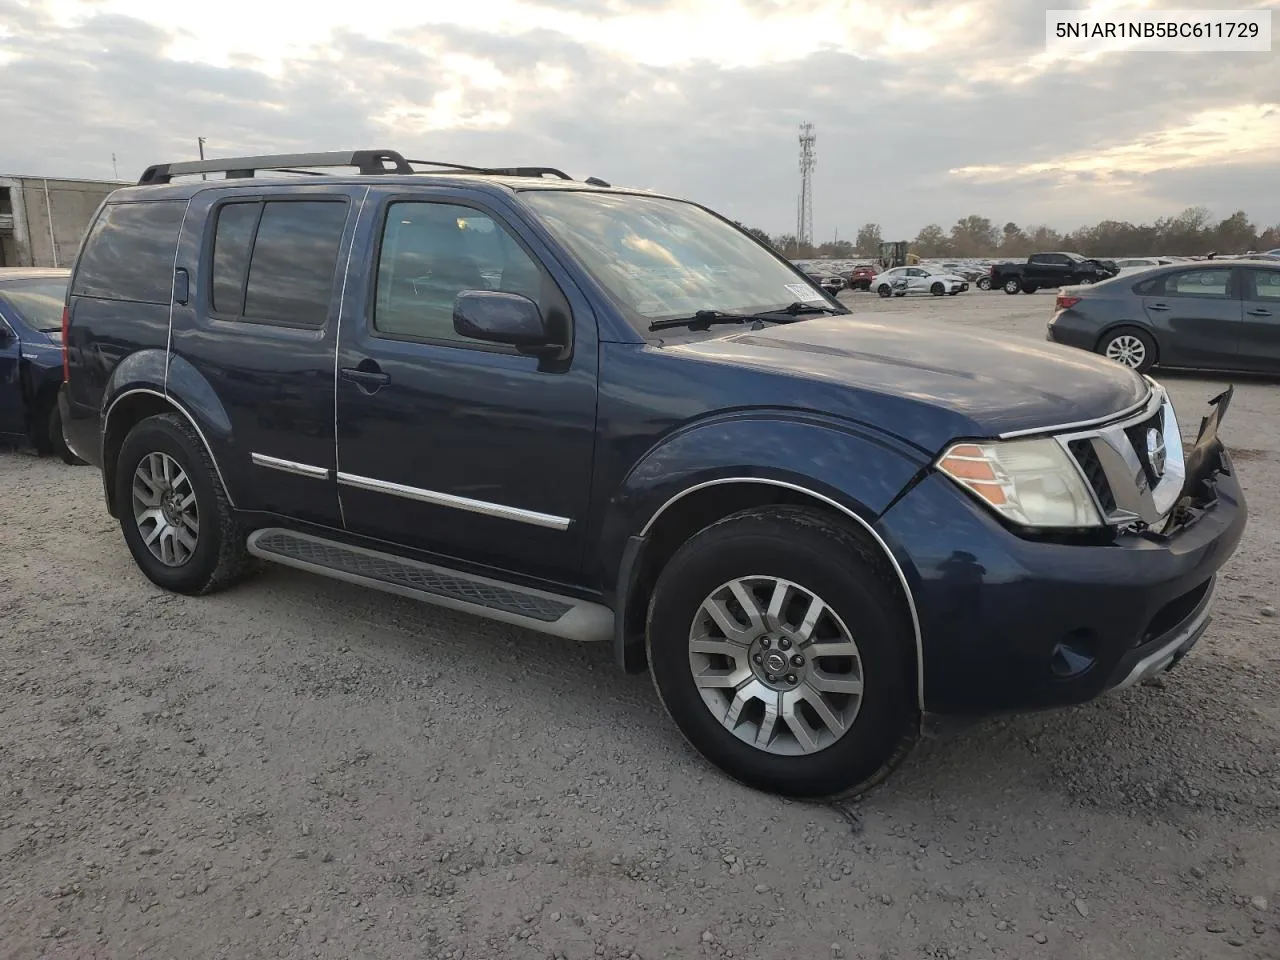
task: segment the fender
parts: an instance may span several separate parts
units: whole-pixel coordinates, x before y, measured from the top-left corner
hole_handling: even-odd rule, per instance
[[[112,465],[107,462],[106,445],[110,436],[112,419],[130,399],[148,398],[164,403],[185,417],[190,423],[208,452],[232,507],[236,505],[236,492],[229,486],[221,465],[220,455],[225,453],[232,441],[231,421],[209,383],[190,363],[175,356],[170,359],[164,349],[139,350],[125,358],[115,367],[103,393],[100,446],[104,486],[110,504]]]
[[[627,671],[640,668],[635,635],[636,611],[629,609],[638,577],[638,563],[654,524],[671,506],[700,491],[738,485],[760,485],[762,500],[779,490],[824,503],[852,519],[874,540],[898,578],[905,596],[914,635],[918,698],[923,688],[923,665],[919,622],[910,584],[899,557],[876,527],[876,519],[928,468],[928,457],[921,451],[871,428],[809,414],[758,410],[714,417],[691,424],[664,437],[628,472],[608,506],[602,526],[599,561],[606,580],[605,593],[615,606],[615,659]]]
[[[627,537],[646,533],[646,526],[665,504],[694,487],[729,478],[755,478],[790,483],[827,498],[872,523],[928,464],[928,457],[918,449],[877,430],[841,420],[783,410],[737,411],[700,420],[667,434],[641,457],[622,479],[606,508],[601,529],[599,558],[605,571],[616,571]]]

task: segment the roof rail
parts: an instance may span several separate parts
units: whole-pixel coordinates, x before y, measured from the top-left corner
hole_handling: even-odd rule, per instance
[[[472,173],[486,175],[541,178],[549,175],[565,180],[573,180],[570,176],[557,168],[547,167],[506,167],[500,168],[480,167],[434,161],[409,159],[407,163],[445,168],[445,172]]]
[[[361,150],[214,159],[154,165],[147,168],[138,181],[139,185],[168,184],[173,176],[219,172],[223,172],[227,178],[254,177],[259,170],[277,170],[288,171],[292,168],[341,167],[356,167],[361,175],[370,175],[391,173],[408,174],[415,172],[398,152],[390,150]]]

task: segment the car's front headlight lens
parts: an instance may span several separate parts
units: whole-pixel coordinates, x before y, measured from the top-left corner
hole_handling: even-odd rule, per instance
[[[1000,442],[962,442],[951,446],[937,462],[939,470],[977,497],[993,510],[1013,522],[1024,526],[1054,528],[1100,527],[1104,522],[1083,479],[1066,452],[1055,440],[1046,438]]]

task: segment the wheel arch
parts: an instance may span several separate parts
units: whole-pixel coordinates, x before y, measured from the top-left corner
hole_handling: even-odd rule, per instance
[[[234,508],[235,503],[213,449],[204,430],[190,411],[172,396],[153,386],[135,386],[123,390],[113,398],[104,415],[101,437],[101,449],[103,482],[109,512],[114,517],[119,516],[114,499],[116,462],[122,444],[131,429],[144,419],[166,413],[178,413],[188,421],[204,446],[217,473],[230,505]]]
[[[911,588],[901,564],[873,524],[856,509],[799,481],[753,476],[725,476],[695,482],[672,495],[651,514],[638,534],[628,538],[619,573],[615,619],[615,659],[624,670],[635,673],[644,669],[644,623],[656,578],[676,550],[698,531],[730,515],[754,507],[784,504],[807,507],[836,520],[866,544],[869,558],[878,565],[906,613],[914,641],[911,649],[918,709],[923,711],[924,672],[923,643],[920,621]]]

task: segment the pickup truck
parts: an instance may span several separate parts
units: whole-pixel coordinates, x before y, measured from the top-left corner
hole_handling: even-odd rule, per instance
[[[1006,294],[1033,293],[1038,289],[1096,283],[1114,276],[1117,271],[1111,262],[1085,258],[1075,253],[1034,253],[1024,262],[1005,262],[992,265],[989,271],[989,289],[1003,289]]]
[[[231,587],[268,561],[515,625],[511,642],[527,642],[524,630],[609,645],[621,670],[650,672],[661,703],[689,742],[736,780],[804,797],[863,790],[905,757],[927,713],[982,713],[1073,704],[1134,684],[1179,662],[1208,626],[1217,571],[1235,551],[1248,516],[1237,471],[1216,432],[1228,395],[1185,456],[1175,410],[1161,385],[1113,361],[1052,343],[853,315],[776,252],[703,205],[533,168],[421,170],[392,150],[160,164],[109,197],[88,231],[71,278],[63,340],[68,376],[59,400],[67,442],[101,470],[106,504],[138,569],[161,589],[195,595]],[[493,698],[570,695],[537,677],[513,692],[494,670]],[[289,177],[265,171],[346,167],[360,171]],[[315,624],[350,639],[353,624]]]

